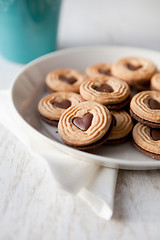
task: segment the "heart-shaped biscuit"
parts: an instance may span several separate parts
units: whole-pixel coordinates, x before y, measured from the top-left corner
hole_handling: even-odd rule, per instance
[[[80,130],[85,131],[91,126],[93,115],[92,113],[89,113],[85,114],[82,118],[78,117],[77,117],[73,119],[73,124],[80,129]]]

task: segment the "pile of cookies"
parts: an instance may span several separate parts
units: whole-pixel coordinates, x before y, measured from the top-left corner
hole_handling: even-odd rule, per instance
[[[157,69],[154,63],[147,59],[135,57],[121,59],[112,64],[106,63],[93,65],[88,67],[85,74],[73,69],[57,69],[47,74],[45,81],[47,90],[52,93],[40,100],[38,107],[42,120],[51,125],[58,126],[58,131],[63,141],[68,145],[78,149],[87,151],[103,144],[107,145],[112,144],[118,144],[127,141],[133,134],[133,143],[136,148],[142,152],[156,159],[160,159],[160,73],[157,73]],[[133,98],[133,91],[138,92]],[[133,127],[135,121],[139,122]],[[154,89],[154,91],[148,90],[149,89]]]

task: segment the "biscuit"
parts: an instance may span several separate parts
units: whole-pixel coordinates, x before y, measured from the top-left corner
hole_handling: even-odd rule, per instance
[[[144,90],[149,89],[150,84],[150,80],[157,70],[155,64],[151,61],[147,59],[136,57],[130,57],[126,58],[123,58],[119,60],[112,64],[112,72],[114,76],[119,78],[126,82],[132,87],[135,89],[140,90]]]
[[[58,69],[51,72],[47,75],[45,80],[47,89],[48,90],[51,92],[57,92],[59,91],[64,92],[62,91],[69,92],[74,92],[78,93],[79,92],[79,88],[81,84],[84,80],[85,79],[85,75],[78,71],[73,69]]]
[[[51,125],[57,126],[58,124],[59,119],[62,114],[68,107],[76,105],[81,102],[82,102],[82,99],[80,95],[76,93],[70,92],[55,92],[57,93],[53,93],[41,99],[38,105],[38,109],[41,117],[42,119],[43,120]]]
[[[90,77],[99,77],[104,76],[109,77],[113,76],[111,68],[112,64],[106,63],[100,63],[98,64],[97,64],[90,66],[86,69],[86,75]]]
[[[151,85],[150,83],[151,87],[151,90],[160,91],[160,72],[155,74],[154,74],[152,78],[151,79]]]
[[[132,134],[133,138],[133,143],[136,148],[141,152],[144,154],[148,155],[148,156],[158,160],[160,160],[160,129],[154,129],[140,123],[138,123],[134,126]]]
[[[125,107],[130,101],[131,97],[131,93],[128,84],[121,80],[112,77],[108,78],[104,77],[100,77],[92,78],[94,77],[89,77],[81,84],[80,89],[80,94],[84,100],[93,101],[95,101],[105,105],[110,110],[119,110]]]
[[[109,135],[106,144],[116,144],[124,142],[126,142],[131,136],[130,134],[133,127],[133,123],[131,118],[129,114],[128,113],[124,111],[120,111],[116,112],[117,111],[111,111],[111,113],[115,119],[113,127],[110,134]]]
[[[156,91],[142,91],[134,96],[131,101],[130,106],[130,113],[133,118],[139,122],[153,128],[160,128],[160,92]]]
[[[62,115],[59,121],[58,127],[58,131],[62,139],[66,144],[81,150],[88,150],[99,146],[105,142],[111,128],[112,120],[112,116],[109,110],[104,106],[103,105],[93,101],[85,101],[67,109]]]

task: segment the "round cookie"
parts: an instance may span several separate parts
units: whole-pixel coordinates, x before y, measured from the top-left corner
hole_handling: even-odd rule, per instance
[[[134,127],[132,132],[133,138],[133,143],[134,145],[139,151],[148,156],[155,159],[160,160],[160,129],[153,129],[147,126],[140,123],[137,123]]]
[[[76,105],[81,102],[82,102],[82,99],[80,95],[76,93],[70,92],[55,92],[57,93],[53,93],[41,99],[38,105],[38,109],[42,120],[43,120],[49,124],[52,125],[57,126],[58,124],[58,122],[62,114],[68,107]]]
[[[145,90],[149,89],[150,85],[150,81],[151,77],[155,74],[156,70],[156,68],[155,64],[151,61],[147,59],[136,57],[130,57],[128,58],[123,58],[119,60],[112,64],[112,72],[114,76],[119,78],[126,82],[132,87],[135,89],[140,90]]]
[[[74,92],[78,93],[79,92],[79,88],[81,84],[84,80],[85,79],[85,75],[78,71],[73,69],[58,69],[48,73],[48,75],[46,77],[46,84],[48,91],[53,92],[63,91],[68,92]]]
[[[113,76],[112,73],[112,72],[111,68],[112,64],[106,63],[100,63],[98,64],[97,64],[90,66],[86,69],[86,74],[90,77],[99,77],[104,76],[109,77]]]
[[[62,139],[66,144],[81,150],[87,150],[92,149],[101,145],[106,141],[112,125],[112,116],[109,110],[104,106],[103,105],[93,101],[87,101],[78,104],[75,106],[68,108],[62,115],[59,122],[58,126],[58,130],[60,135]]]
[[[111,113],[113,116],[115,120],[111,132],[108,137],[106,144],[117,144],[125,142],[129,139],[130,139],[131,135],[130,134],[133,127],[133,123],[131,118],[129,114],[128,113],[124,111],[120,111],[116,112],[117,111],[111,111]]]
[[[150,84],[151,90],[160,91],[160,72],[155,74],[154,74],[152,78],[151,79],[151,83]]]
[[[89,77],[81,84],[80,89],[80,94],[83,98],[84,99],[90,101],[95,101],[105,105],[110,110],[119,110],[125,107],[130,101],[131,97],[131,93],[128,84],[127,84],[123,81],[112,77],[108,78],[109,77],[100,77],[92,78],[94,77]]]
[[[130,106],[130,113],[133,118],[139,122],[153,128],[160,128],[160,92],[156,91],[142,91],[134,96],[131,101]]]

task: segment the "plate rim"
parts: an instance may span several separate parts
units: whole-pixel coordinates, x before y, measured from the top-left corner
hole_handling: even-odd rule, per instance
[[[153,50],[151,49],[132,47],[127,46],[103,45],[96,46],[98,45],[94,46],[87,46],[68,48],[55,51],[56,52],[49,53],[38,58],[32,61],[27,64],[17,73],[13,79],[10,89],[10,104],[13,114],[15,114],[18,119],[22,122],[24,126],[30,130],[32,134],[35,134],[36,136],[41,138],[42,140],[47,142],[63,152],[69,154],[73,155],[80,159],[86,159],[86,161],[91,161],[98,164],[99,165],[113,168],[118,169],[142,170],[147,169],[156,169],[160,168],[160,161],[152,159],[147,161],[145,164],[145,166],[143,162],[129,162],[125,160],[118,160],[118,159],[105,156],[101,156],[94,154],[77,150],[61,143],[48,137],[44,135],[34,128],[28,123],[25,121],[16,108],[14,104],[13,94],[15,85],[17,80],[22,73],[32,66],[33,66],[45,60],[46,59],[62,55],[69,53],[80,51],[85,51],[89,49],[98,49],[102,48],[126,50],[131,51],[129,50],[143,51],[151,53],[160,55],[160,51]],[[106,162],[107,160],[107,164],[102,164],[102,162]]]

